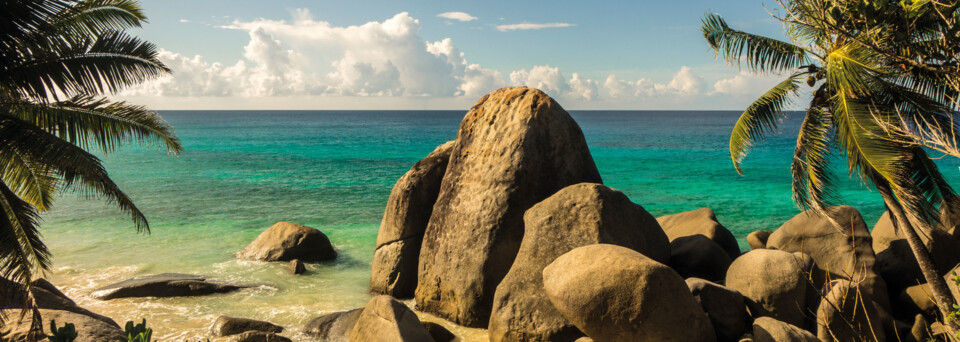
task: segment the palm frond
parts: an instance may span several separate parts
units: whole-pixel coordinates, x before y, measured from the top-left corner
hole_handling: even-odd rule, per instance
[[[832,206],[837,195],[833,187],[833,177],[828,167],[830,158],[832,120],[829,112],[821,110],[820,106],[811,105],[806,114],[799,132],[791,166],[792,178],[792,190],[794,202],[803,210],[813,209],[822,212],[824,208]],[[815,97],[814,101],[820,100]]]
[[[728,63],[739,67],[744,65],[750,70],[760,72],[787,73],[809,63],[806,50],[798,46],[778,40],[748,33],[730,28],[726,22],[721,16],[714,14],[706,14],[702,21],[701,30],[710,47]]]
[[[0,78],[4,87],[19,92],[21,96],[39,102],[58,97],[58,92],[71,97],[77,95],[99,95],[116,92],[122,89],[161,76],[171,71],[159,60],[157,48],[152,44],[120,32],[109,32],[92,39],[64,36],[60,39],[48,42],[46,47],[28,44],[19,48],[23,58],[6,69],[0,69]]]
[[[77,96],[69,100],[50,104],[22,102],[11,105],[10,114],[16,116],[25,121],[33,123],[41,128],[85,149],[89,149],[91,144],[106,152],[111,152],[131,141],[139,143],[160,142],[170,152],[176,154],[183,150],[182,142],[175,136],[174,128],[159,115],[143,106],[133,105],[123,102],[112,102],[105,98],[95,98],[88,96]]]
[[[95,37],[105,33],[140,27],[146,18],[137,0],[82,0],[55,16],[51,26],[57,32],[72,34],[89,37]]]
[[[129,197],[112,181],[98,158],[82,149],[59,138],[29,123],[7,115],[0,115],[0,143],[16,149],[18,153],[25,156],[37,163],[45,165],[56,171],[63,180],[63,188],[75,188],[88,196],[102,198],[119,207],[121,211],[129,214],[137,227],[138,231],[150,231],[146,218]]]
[[[39,214],[33,207],[18,198],[15,193],[0,181],[0,277],[11,281],[3,283],[0,293],[5,298],[19,298],[23,300],[23,309],[18,320],[22,321],[28,311],[32,317],[31,322],[30,335],[35,338],[42,332],[42,320],[34,297],[30,288],[35,269],[44,270],[50,267],[50,252],[42,241],[38,228]],[[7,320],[5,316],[0,309],[0,324]]]
[[[747,108],[737,121],[732,131],[730,141],[730,154],[736,170],[742,175],[741,162],[748,152],[749,148],[753,143],[763,140],[766,134],[776,131],[783,117],[783,110],[791,97],[795,95],[800,86],[801,73],[796,73],[775,86],[762,95]]]
[[[846,91],[845,96],[851,97],[869,96],[878,90],[875,84],[876,78],[888,71],[884,65],[882,58],[876,52],[864,48],[857,44],[850,43],[836,48],[827,55],[825,67],[827,84],[832,88],[833,92]]]

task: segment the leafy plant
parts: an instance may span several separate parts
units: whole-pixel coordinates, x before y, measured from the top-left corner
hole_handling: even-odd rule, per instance
[[[78,334],[73,323],[65,323],[63,327],[58,328],[55,320],[51,320],[50,325],[51,335],[47,336],[48,340],[51,342],[71,342],[75,340],[78,336]]]
[[[127,338],[128,342],[151,342],[152,329],[147,327],[146,319],[143,319],[141,323],[136,324],[132,321],[128,321],[125,325],[124,331]]]
[[[126,29],[139,27],[146,19],[137,0],[0,0],[0,113],[0,276],[13,282],[12,288],[0,288],[0,296],[9,298],[12,291],[23,298],[22,316],[30,313],[32,323],[28,339],[35,340],[43,336],[43,322],[30,289],[35,273],[51,269],[50,252],[42,240],[39,230],[40,214],[52,207],[55,196],[64,190],[75,190],[85,195],[106,200],[131,217],[138,231],[148,232],[149,227],[145,216],[129,197],[110,178],[100,159],[90,152],[94,150],[109,153],[131,143],[156,142],[174,155],[183,149],[171,126],[158,115],[144,107],[110,100],[105,97],[124,88],[168,74],[170,70],[160,61],[157,46],[125,33]],[[6,319],[1,311],[0,320]]]
[[[789,41],[773,39],[734,29],[718,14],[706,14],[702,21],[702,33],[709,46],[729,64],[755,72],[782,75],[787,77],[749,105],[737,121],[730,136],[730,153],[735,169],[742,174],[742,162],[751,146],[777,130],[786,115],[784,111],[793,101],[811,93],[798,136],[791,167],[793,199],[802,210],[811,209],[826,216],[825,209],[837,201],[830,165],[836,150],[844,157],[847,171],[878,191],[891,215],[898,233],[907,239],[942,314],[947,316],[956,303],[950,294],[919,234],[939,227],[941,210],[948,212],[960,208],[960,197],[946,181],[923,147],[924,140],[911,133],[919,130],[952,142],[957,142],[960,124],[956,123],[958,90],[951,82],[958,79],[955,64],[960,47],[937,43],[945,32],[960,30],[960,25],[945,27],[959,17],[957,7],[934,5],[932,1],[848,0],[778,0],[786,14],[778,18],[784,25]],[[954,333],[958,332],[957,325],[952,323],[946,326]],[[946,20],[936,19],[944,13],[954,19]],[[936,51],[954,55],[934,57]],[[810,92],[802,92],[804,80]]]

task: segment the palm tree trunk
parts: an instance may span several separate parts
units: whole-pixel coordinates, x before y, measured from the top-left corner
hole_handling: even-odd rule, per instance
[[[940,276],[929,252],[914,228],[906,216],[901,205],[894,197],[888,185],[884,184],[877,187],[888,209],[895,219],[894,226],[906,239],[915,256],[924,277],[930,289],[938,307],[943,317],[949,317],[951,311],[956,303],[944,279]],[[957,341],[960,330],[955,320],[945,320],[944,325],[951,341]]]

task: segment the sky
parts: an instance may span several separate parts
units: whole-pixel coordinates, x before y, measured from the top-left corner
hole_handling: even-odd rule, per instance
[[[162,110],[169,109],[467,109],[483,95],[504,86],[527,86],[542,89],[568,109],[683,110],[741,110],[779,81],[777,75],[754,75],[717,60],[700,33],[700,18],[706,13],[720,13],[736,29],[781,38],[781,24],[769,14],[780,7],[775,1],[731,0],[623,1],[460,1],[152,0],[140,0],[149,22],[132,33],[159,46],[161,59],[174,74],[123,91],[118,98]]]

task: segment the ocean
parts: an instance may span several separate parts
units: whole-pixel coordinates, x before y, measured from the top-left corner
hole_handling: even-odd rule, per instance
[[[111,176],[148,217],[152,231],[149,235],[137,234],[129,218],[105,203],[65,192],[44,217],[42,232],[54,255],[50,280],[81,305],[119,321],[146,319],[161,342],[208,339],[208,328],[219,314],[272,321],[288,328],[284,335],[294,337],[309,320],[321,314],[362,307],[371,296],[367,292],[370,263],[383,210],[393,183],[417,161],[442,143],[454,139],[464,111],[161,111],[162,115],[174,126],[186,149],[176,158],[155,146],[126,148],[103,158]],[[799,212],[791,200],[789,167],[800,122],[799,114],[790,115],[782,124],[782,132],[757,145],[744,162],[745,176],[737,175],[728,154],[729,133],[740,112],[722,111],[571,111],[584,133],[605,184],[622,192],[656,216],[710,206],[716,213],[719,221],[738,237],[742,249],[749,249],[744,237],[753,230],[774,229]],[[289,275],[285,264],[237,260],[233,256],[266,228],[281,220],[312,226],[326,233],[341,255],[336,261],[307,265],[307,275]],[[265,285],[238,293],[191,298],[93,300],[89,295],[93,289],[135,276],[164,272],[202,274],[223,282]],[[841,159],[834,166],[843,203],[858,208],[870,227],[884,211],[880,196],[849,176]],[[960,184],[959,162],[947,157],[938,162],[950,184]],[[484,331],[446,325],[466,341],[486,339]],[[421,313],[423,320],[437,319]]]

